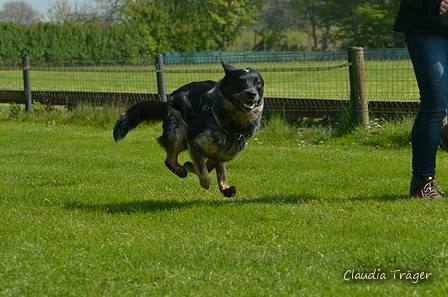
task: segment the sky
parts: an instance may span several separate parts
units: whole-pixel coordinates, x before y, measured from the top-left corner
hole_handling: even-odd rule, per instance
[[[29,4],[35,9],[39,11],[41,13],[46,14],[49,8],[53,6],[53,5],[56,0],[24,0]],[[73,4],[77,3],[81,4],[85,2],[85,0],[67,0],[70,4],[75,5]],[[15,1],[13,0],[0,0],[0,9],[2,9],[3,3],[11,1]]]

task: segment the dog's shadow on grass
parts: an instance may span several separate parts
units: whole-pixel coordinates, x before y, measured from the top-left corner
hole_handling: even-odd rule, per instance
[[[229,205],[260,204],[304,204],[313,202],[330,203],[341,202],[341,199],[327,199],[307,194],[287,195],[269,195],[254,199],[238,199],[233,198],[216,200],[197,199],[189,201],[165,200],[152,200],[154,199],[117,203],[95,204],[89,204],[78,202],[67,203],[64,207],[66,209],[73,209],[94,212],[103,212],[113,214],[124,214],[143,213],[166,212],[204,206],[219,207]],[[379,195],[381,196],[345,198],[345,201],[349,202],[364,201],[396,201],[409,199],[408,195]]]

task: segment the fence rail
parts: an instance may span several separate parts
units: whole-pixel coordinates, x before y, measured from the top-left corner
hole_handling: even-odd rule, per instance
[[[402,50],[382,52],[366,51],[361,48],[353,48],[346,51],[266,54],[248,53],[235,55],[235,53],[209,57],[198,53],[191,57],[187,54],[165,54],[160,62],[152,57],[117,59],[82,59],[39,61],[30,61],[28,66],[18,59],[0,60],[0,103],[13,102],[26,104],[28,100],[25,94],[24,76],[29,75],[29,86],[32,100],[43,104],[62,105],[75,105],[81,102],[88,102],[98,104],[117,101],[133,103],[144,100],[159,100],[164,98],[163,88],[168,94],[182,85],[192,81],[210,80],[219,80],[223,75],[222,66],[214,60],[221,59],[229,61],[238,67],[244,68],[249,66],[261,72],[265,79],[266,109],[270,111],[279,111],[297,116],[312,117],[336,117],[342,112],[350,111],[357,115],[360,122],[365,122],[369,114],[391,114],[416,113],[418,109],[418,92],[411,63],[406,53]]]

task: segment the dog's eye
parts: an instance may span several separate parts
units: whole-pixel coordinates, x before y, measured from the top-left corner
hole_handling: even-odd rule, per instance
[[[238,82],[239,85],[243,85],[246,84],[246,80],[242,79],[241,78]]]
[[[261,86],[263,84],[259,81],[257,81],[256,84],[257,86]]]

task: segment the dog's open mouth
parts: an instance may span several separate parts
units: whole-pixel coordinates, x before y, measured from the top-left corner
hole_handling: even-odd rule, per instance
[[[256,107],[258,103],[257,101],[249,100],[246,101],[238,99],[239,98],[236,98],[237,100],[241,105],[242,106],[246,109],[248,110],[252,110]]]

